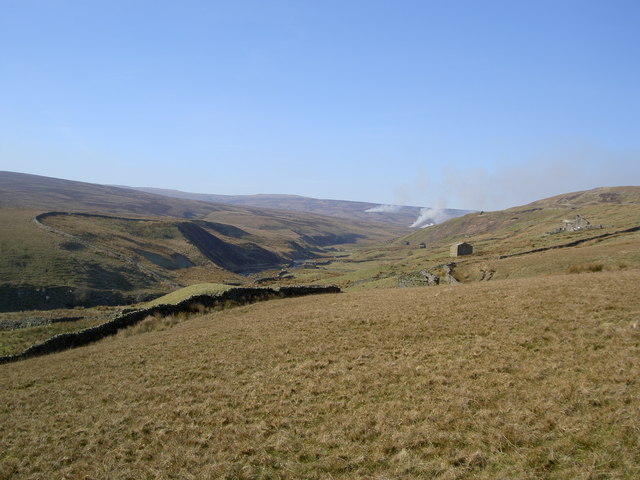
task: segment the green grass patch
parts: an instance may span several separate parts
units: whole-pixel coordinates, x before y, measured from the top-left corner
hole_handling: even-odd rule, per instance
[[[229,285],[214,283],[204,283],[185,287],[153,300],[142,305],[142,308],[148,308],[154,306],[165,304],[176,304],[184,300],[197,295],[217,294],[225,291],[233,287]]]

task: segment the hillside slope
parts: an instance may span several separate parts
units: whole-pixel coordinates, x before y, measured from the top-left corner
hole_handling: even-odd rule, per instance
[[[603,187],[592,190],[561,195],[537,201],[527,205],[507,209],[502,211],[474,213],[414,232],[401,240],[436,244],[473,237],[477,241],[482,242],[490,238],[502,240],[503,247],[516,247],[518,239],[552,232],[564,226],[564,220],[573,221],[578,214],[588,220],[591,226],[609,228],[624,228],[640,225],[640,217],[637,215],[640,207],[640,187],[636,186],[626,187]]]
[[[317,215],[177,199],[125,189],[9,172],[0,172],[0,220],[5,227],[0,232],[0,310],[57,308],[83,305],[127,303],[163,293],[177,286],[203,282],[244,281],[238,274],[279,267],[295,260],[325,255],[341,244],[368,244],[388,241],[407,231],[383,224],[342,219]]]
[[[485,281],[502,278],[528,277],[588,270],[603,270],[618,271],[640,267],[640,187],[627,187],[609,187],[561,195],[522,206],[494,212],[477,212],[416,231],[390,244],[366,247],[306,275],[307,281],[331,281],[345,288],[357,289],[429,284],[427,278],[431,274],[449,282],[447,271],[459,282]],[[452,244],[464,241],[473,245],[473,255],[452,258],[449,253]]]
[[[167,330],[124,334],[86,347],[0,367],[0,475],[4,478],[169,478],[434,478],[517,479],[605,478],[634,479],[640,477],[640,419],[637,368],[640,359],[638,322],[640,270],[557,276],[425,289],[392,289],[276,301],[227,310],[179,323]]]

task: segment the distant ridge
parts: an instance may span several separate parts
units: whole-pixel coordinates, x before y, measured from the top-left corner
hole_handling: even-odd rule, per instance
[[[355,220],[380,222],[392,225],[397,227],[410,228],[423,213],[424,207],[400,205],[383,205],[367,202],[321,199],[296,195],[278,194],[232,195],[226,195],[194,193],[175,190],[146,187],[130,187],[122,186],[122,188],[128,188],[138,191],[177,198],[217,203],[296,211]],[[433,218],[431,223],[439,223],[444,220],[461,216],[472,212],[472,210],[452,209],[444,209],[439,212],[439,218]],[[370,211],[378,208],[382,211]],[[430,219],[426,217],[427,224]]]

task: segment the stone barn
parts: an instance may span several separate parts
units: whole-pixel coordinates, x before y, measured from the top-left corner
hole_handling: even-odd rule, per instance
[[[461,242],[455,244],[451,246],[450,251],[450,256],[454,257],[466,255],[471,255],[473,252],[473,246],[466,242]]]

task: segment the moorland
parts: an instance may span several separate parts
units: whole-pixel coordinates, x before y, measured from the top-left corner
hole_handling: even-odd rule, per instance
[[[640,470],[640,417],[637,366],[640,356],[640,187],[607,187],[561,195],[501,211],[471,213],[428,228],[411,230],[393,224],[160,196],[137,191],[46,179],[13,177],[0,188],[3,221],[1,278],[10,299],[24,285],[44,296],[55,285],[70,289],[81,302],[48,306],[35,293],[29,311],[21,304],[6,308],[1,323],[19,323],[39,316],[72,320],[0,331],[5,353],[12,353],[51,334],[97,324],[131,307],[182,301],[190,295],[223,291],[234,286],[338,285],[343,293],[273,300],[218,309],[195,309],[185,314],[154,316],[91,345],[0,366],[0,478],[551,478],[638,478]],[[450,245],[465,241],[474,247],[473,255],[451,258]],[[98,305],[109,288],[127,302],[110,297]]]
[[[367,202],[343,201],[311,198],[297,195],[269,194],[245,195],[231,195],[201,194],[163,189],[139,187],[129,187],[139,191],[158,194],[171,197],[219,203],[304,212],[349,219],[380,222],[404,228],[414,223],[421,214],[422,207],[402,205],[379,205]],[[454,209],[442,209],[442,214],[446,217],[453,218],[472,212],[468,210]]]
[[[117,305],[145,300],[167,293],[177,287],[209,282],[247,283],[246,274],[271,268],[278,269],[295,261],[335,254],[341,244],[356,245],[386,242],[410,230],[383,223],[340,218],[295,212],[172,198],[125,189],[2,171],[0,175],[0,247],[3,253],[0,259],[0,310],[71,308],[78,306]]]

